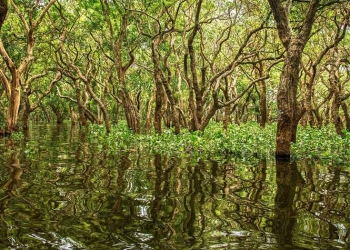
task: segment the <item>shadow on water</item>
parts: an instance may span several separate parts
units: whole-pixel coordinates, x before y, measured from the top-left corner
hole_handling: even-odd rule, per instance
[[[100,142],[90,142],[89,131],[67,126],[41,125],[31,129],[23,140],[17,141],[2,139],[0,143],[1,156],[0,183],[0,249],[7,249],[284,249],[349,249],[349,221],[350,215],[349,196],[350,175],[347,169],[307,161],[299,162],[244,162],[238,159],[198,160],[183,158],[170,158],[159,154],[151,155],[141,151],[108,153]]]

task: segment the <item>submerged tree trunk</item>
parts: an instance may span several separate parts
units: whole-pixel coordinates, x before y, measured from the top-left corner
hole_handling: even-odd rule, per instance
[[[62,106],[58,104],[56,104],[50,103],[49,105],[51,110],[54,114],[56,118],[56,123],[58,124],[62,124],[64,120],[64,110],[62,110]],[[51,120],[52,119],[48,120],[51,121]],[[43,106],[42,104],[41,106]]]
[[[11,79],[8,79],[5,73],[1,69],[1,77],[3,82],[5,86],[8,102],[7,112],[6,113],[5,134],[9,134],[8,135],[17,130],[18,115],[21,97],[20,99],[20,74],[13,60],[9,56],[3,44],[2,40],[0,40],[0,53],[6,63],[7,67],[9,70],[11,75]]]
[[[82,92],[81,87],[78,79],[74,79],[74,82],[76,94],[76,100],[78,105],[79,121],[79,125],[82,126],[87,126],[88,124],[88,118],[85,111],[85,104],[83,99],[84,99],[83,97],[85,90],[83,91]]]
[[[102,102],[98,96],[97,96],[93,90],[89,80],[86,78],[84,78],[84,81],[87,88],[87,90],[91,97],[97,102],[98,106],[101,110],[103,115],[103,119],[105,124],[106,132],[109,133],[111,132],[111,126],[109,114],[107,109],[103,101]],[[100,124],[101,120],[99,119],[97,119],[98,124]]]
[[[143,132],[148,133],[149,133],[151,129],[152,119],[151,121],[152,113],[152,105],[154,101],[155,97],[155,92],[149,99],[147,105],[147,111],[145,119],[145,131]]]
[[[18,130],[18,114],[20,103],[20,81],[18,73],[16,69],[12,76],[13,77],[11,87],[11,95],[7,112],[6,122],[5,129],[5,133],[11,134],[13,132],[17,130]]]
[[[338,71],[340,66],[340,58],[339,58],[337,49],[335,48],[332,52],[332,56],[333,60],[330,63],[328,71],[329,73],[329,78],[330,88],[333,94],[333,100],[331,106],[331,115],[332,121],[335,127],[337,134],[343,137],[344,137],[344,135],[343,128],[344,128],[342,120],[340,114],[339,110],[341,106],[342,101],[341,96],[341,88],[339,79],[338,75]]]
[[[119,92],[120,92],[122,102],[122,106],[123,106],[126,119],[129,129],[138,134],[141,132],[141,126],[140,121],[139,112],[129,94],[123,87]]]
[[[299,68],[301,57],[301,48],[297,45],[298,41],[295,41],[295,44],[291,44],[288,53],[284,62],[284,67],[282,72],[277,96],[278,114],[277,126],[276,143],[276,157],[281,158],[290,158],[290,147],[292,142],[296,140],[296,135],[298,120],[297,90],[299,79]]]
[[[64,116],[63,111],[62,111],[60,106],[59,105],[57,106],[51,105],[51,108],[56,117],[56,123],[58,124],[62,124],[64,120]]]
[[[28,129],[28,124],[30,112],[30,105],[28,92],[25,90],[23,90],[22,93],[21,104],[20,117],[22,124],[21,123],[23,131]]]
[[[69,108],[70,114],[71,124],[73,127],[76,123],[77,116],[75,112],[74,113],[74,109],[71,105]]]
[[[290,8],[293,2],[288,0],[285,7],[281,0],[268,0],[277,26],[279,37],[286,51],[284,65],[279,84],[277,97],[278,115],[276,141],[276,158],[289,159],[291,145],[296,139],[297,126],[303,112],[299,106],[297,100],[297,93],[299,81],[299,73],[302,55],[304,48],[309,38],[317,10],[320,0],[311,0],[301,28],[297,31],[293,30],[290,24],[289,13]]]

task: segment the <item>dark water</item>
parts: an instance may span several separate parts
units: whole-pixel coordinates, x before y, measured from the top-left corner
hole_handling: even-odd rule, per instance
[[[161,155],[148,155],[141,152],[121,153],[111,157],[97,144],[89,144],[86,133],[66,126],[44,125],[33,127],[26,140],[17,141],[0,139],[0,249],[346,249],[350,248],[349,228],[350,224],[350,177],[348,168],[324,165],[308,162],[279,163],[262,161],[249,163],[224,159],[220,161],[169,158]]]

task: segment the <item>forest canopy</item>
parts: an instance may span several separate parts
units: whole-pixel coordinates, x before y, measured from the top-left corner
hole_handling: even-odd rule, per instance
[[[276,123],[276,156],[286,158],[290,157],[290,144],[296,141],[297,126],[319,128],[333,123],[337,133],[342,138],[350,129],[349,102],[350,54],[349,27],[350,5],[348,1],[311,0],[303,1],[291,0],[243,1],[173,0],[158,1],[142,0],[113,0],[79,1],[55,0],[10,0],[0,2],[1,39],[0,44],[1,63],[0,68],[0,106],[3,111],[0,117],[1,135],[8,135],[20,129],[27,129],[30,121],[62,123],[65,119],[84,127],[90,124],[103,124],[107,133],[111,132],[111,125],[124,120],[128,129],[137,134],[154,132],[160,135],[166,128],[178,135],[183,128],[191,132],[204,131],[212,120],[221,123],[223,131],[232,123],[239,124],[253,121],[264,127],[270,123]]]

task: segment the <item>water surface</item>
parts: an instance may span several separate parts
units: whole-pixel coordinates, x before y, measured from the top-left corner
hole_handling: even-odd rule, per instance
[[[262,161],[245,162],[239,159],[227,159],[213,160],[209,159],[171,158],[161,155],[152,155],[136,150],[111,155],[98,143],[89,143],[88,131],[64,125],[34,125],[23,140],[0,139],[0,249],[345,249],[350,248],[349,230],[350,212],[349,199],[350,177],[348,168],[304,161],[291,163]]]

